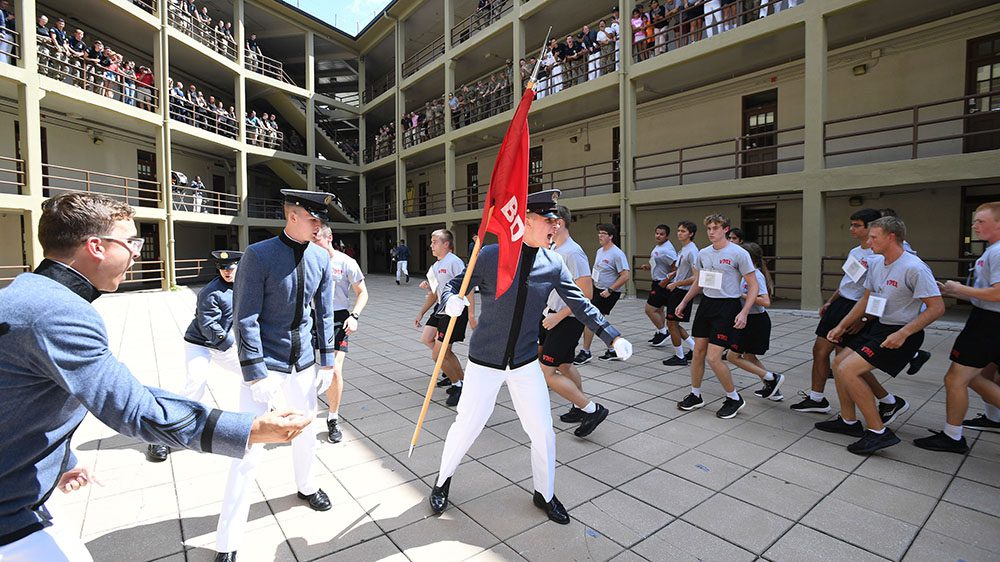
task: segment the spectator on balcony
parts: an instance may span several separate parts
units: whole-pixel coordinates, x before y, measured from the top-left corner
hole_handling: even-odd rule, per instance
[[[11,64],[12,59],[11,54],[13,50],[13,36],[10,32],[13,27],[13,22],[8,14],[7,8],[10,6],[8,0],[2,0],[0,3],[0,63],[5,64]]]
[[[521,80],[522,84],[526,84],[533,70],[533,66],[528,63],[524,57],[519,60],[519,65]]]
[[[216,134],[220,134],[218,116],[218,104],[213,94],[209,96],[207,100],[202,99],[206,105],[205,110],[208,130]]]
[[[182,20],[187,32],[190,33],[193,28],[194,23],[198,18],[198,10],[194,0],[188,0],[187,4],[182,12],[183,14]]]
[[[232,26],[232,22],[226,22],[225,27],[225,34],[229,43],[231,49],[235,50],[236,43]]]
[[[190,184],[190,195],[192,206],[192,211],[196,213],[201,213],[204,197],[205,186],[200,176],[196,176],[194,180]]]
[[[101,66],[103,71],[103,95],[114,100],[120,94],[119,89],[119,70],[122,56],[108,48],[106,58],[102,60]]]
[[[600,48],[597,38],[597,31],[592,29],[588,25],[584,25],[581,34],[581,44],[586,54],[587,70],[587,80],[595,80],[599,75]]]
[[[683,0],[684,4],[681,14],[681,46],[686,45],[701,39],[701,30],[703,25],[702,18],[704,14],[704,0]]]
[[[706,37],[711,37],[721,32],[722,6],[720,0],[704,0],[703,4],[704,18],[703,23]]]
[[[633,62],[639,62],[645,59],[645,55],[644,44],[646,39],[644,22],[640,10],[637,8],[632,10],[632,15],[629,23],[632,31],[633,43]]]
[[[549,79],[549,94],[555,94],[562,90],[563,72],[563,63],[561,46],[555,38],[550,40],[548,51],[542,64],[547,68]]]
[[[611,21],[607,32],[610,40],[614,42],[614,49],[615,69],[616,71],[620,70],[620,45],[621,35],[619,11],[618,7],[613,7]]]
[[[170,109],[171,117],[179,120],[180,122],[190,124],[190,122],[188,118],[189,114],[182,82],[178,81],[169,89],[170,101]]]
[[[269,124],[272,131],[271,135],[276,149],[277,148],[280,147],[280,138],[281,136],[276,114],[272,113],[270,116]]]
[[[675,50],[679,45],[679,39],[681,32],[681,12],[684,6],[684,0],[661,0],[666,11],[665,16],[665,28],[663,34],[665,40],[664,51]]]
[[[130,60],[125,62],[121,70],[122,90],[122,101],[131,106],[135,106],[137,100],[135,62]]]
[[[136,75],[137,91],[137,100],[140,108],[150,111],[156,110],[153,103],[154,97],[153,93],[154,85],[154,76],[149,68],[145,65],[141,65]]]
[[[247,115],[246,119],[247,139],[250,144],[257,145],[259,141],[260,129],[261,124],[255,110],[251,110],[251,112]]]
[[[84,33],[81,29],[76,29],[68,41],[67,46],[70,67],[74,85],[81,88],[86,88],[87,79],[86,76],[86,63],[88,48],[84,40]]]
[[[449,93],[447,102],[451,112],[452,127],[455,129],[459,128],[459,102],[457,97],[453,93]]]
[[[566,42],[564,46],[564,58],[567,62],[568,66],[568,79],[569,83],[564,86],[566,88],[580,84],[585,80],[587,56],[587,53],[584,48],[576,39],[572,34],[566,36]]]
[[[229,55],[227,47],[228,47],[228,40],[226,33],[225,23],[221,18],[213,30],[213,37],[215,48],[218,52],[227,56]]]
[[[668,32],[667,21],[667,11],[665,6],[660,4],[659,0],[652,0],[650,6],[649,17],[654,29],[653,42],[653,56],[659,55],[666,51],[666,45]],[[667,3],[671,0],[664,0]]]
[[[597,65],[597,77],[611,72],[614,64],[614,42],[609,34],[611,31],[607,25],[605,20],[601,19],[598,28],[596,35],[596,42],[600,53]]]
[[[250,69],[256,72],[261,72],[261,66],[263,54],[261,49],[258,43],[256,34],[252,33],[246,42],[246,51],[245,55],[247,56]]]
[[[100,95],[102,91],[101,86],[103,83],[103,75],[101,69],[104,64],[102,61],[106,58],[104,44],[100,41],[95,41],[88,51],[85,61],[87,68],[87,73],[90,84],[89,88]]]
[[[227,113],[227,121],[230,127],[230,137],[234,139],[238,139],[238,120],[236,112],[234,106],[230,106]]]
[[[477,11],[474,18],[473,31],[476,31],[488,25],[490,17],[490,8],[491,0],[478,0],[478,4]]]
[[[36,33],[36,38],[39,61],[39,72],[44,75],[48,75],[51,62],[54,45],[48,25],[48,17],[44,15],[40,15],[37,20]]]
[[[200,12],[196,13],[197,20],[201,25],[204,32],[212,31],[211,30],[212,19],[208,11],[208,6],[203,6]]]
[[[728,31],[737,27],[738,23],[738,19],[739,5],[737,4],[737,0],[721,0],[722,8],[722,22],[720,23],[721,31]]]
[[[63,82],[69,73],[68,35],[65,30],[65,20],[62,18],[57,18],[54,26],[49,29],[52,46],[51,49],[52,57],[51,61],[52,67],[55,71],[55,78]]]

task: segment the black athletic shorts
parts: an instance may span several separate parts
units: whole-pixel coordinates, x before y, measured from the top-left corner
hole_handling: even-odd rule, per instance
[[[732,351],[739,353],[746,353],[754,355],[764,355],[769,348],[769,342],[771,330],[771,321],[766,311],[761,313],[753,314],[748,314],[746,327],[741,330],[734,330],[734,341],[730,347]]]
[[[894,377],[907,366],[924,341],[924,332],[920,331],[908,337],[899,349],[890,349],[882,348],[881,343],[889,336],[904,326],[882,324],[876,320],[870,320],[856,335],[844,339],[844,346],[853,350],[873,366],[889,374]]]
[[[667,305],[670,291],[664,287],[660,287],[659,281],[653,280],[651,284],[651,287],[647,297],[646,303],[658,309]]]
[[[978,368],[984,368],[990,363],[1000,364],[1000,313],[983,309],[978,307],[973,307],[965,326],[955,341],[950,356],[951,360],[960,365]]]
[[[607,298],[601,296],[601,294],[605,289],[594,287],[593,292],[593,296],[591,300],[592,304],[605,316],[609,315],[611,311],[620,298],[621,294],[620,292],[612,291],[609,290],[610,294]]]
[[[687,303],[685,307],[682,311],[684,317],[677,317],[675,312],[677,307],[688,293],[688,290],[676,288],[668,293],[666,308],[666,320],[681,323],[691,322],[691,311],[693,303],[693,299]]]
[[[696,313],[691,332],[691,336],[698,338],[708,338],[710,343],[728,348],[733,343],[734,322],[743,305],[740,298],[713,298],[703,296]]]
[[[826,339],[827,334],[841,322],[851,311],[857,302],[844,297],[838,296],[830,305],[820,320],[815,331],[815,335],[821,338]]]
[[[539,343],[542,348],[539,360],[543,365],[557,367],[562,364],[573,363],[574,353],[584,329],[584,325],[571,315],[563,319],[551,330],[547,330],[540,326]]]
[[[350,314],[348,310],[344,309],[334,311],[334,332],[335,330],[334,347],[335,351],[341,351],[346,353],[348,350],[348,334],[346,334],[344,327],[344,323]]]
[[[438,306],[435,305],[425,325],[438,328],[437,341],[443,342],[446,331],[451,318],[443,312],[438,313]],[[458,318],[455,325],[450,342],[451,343],[463,342],[466,336],[466,332],[468,320],[468,307],[466,307],[462,314]]]

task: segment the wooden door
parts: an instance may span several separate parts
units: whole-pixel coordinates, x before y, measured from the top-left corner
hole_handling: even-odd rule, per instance
[[[777,157],[777,136],[774,132],[777,128],[776,120],[777,110],[776,95],[773,100],[745,107],[743,113],[741,152],[742,177],[754,177],[766,175],[774,175],[777,171],[777,165],[775,161]]]
[[[965,132],[968,136],[964,138],[964,152],[975,152],[1000,148],[1000,95],[983,96],[968,100],[966,107]],[[1000,91],[1000,34],[969,40],[967,52],[967,95],[972,95]]]

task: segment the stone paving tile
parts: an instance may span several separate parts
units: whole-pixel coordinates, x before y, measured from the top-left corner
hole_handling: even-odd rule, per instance
[[[621,491],[672,515],[678,516],[688,511],[713,494],[712,490],[683,479],[677,476],[659,469],[655,469],[621,486]]]
[[[878,562],[886,559],[856,547],[848,543],[801,525],[796,525],[778,540],[763,556],[769,560],[784,561],[840,562],[849,560],[853,562]]]
[[[684,520],[753,552],[760,554],[772,544],[793,525],[792,521],[731,497],[720,494],[710,498],[681,517]]]
[[[916,535],[919,527],[834,498],[828,497],[802,519],[802,523],[844,541],[884,557],[897,560],[903,555]]]
[[[988,551],[977,548],[964,541],[958,540],[924,528],[918,535],[902,560],[906,562],[940,562],[944,560],[961,560],[969,562],[983,562],[997,560],[997,555],[995,551]]]
[[[532,503],[532,493],[515,485],[511,484],[503,488],[461,504],[461,510],[471,517],[476,522],[499,539],[506,540],[531,528],[547,521],[546,515]],[[502,510],[497,508],[503,506]]]
[[[925,525],[924,529],[945,535],[954,539],[984,550],[995,553],[1000,552],[1000,535],[997,531],[1000,527],[1000,518],[949,503],[943,502],[938,505]]]
[[[552,522],[545,522],[505,542],[520,555],[528,561],[549,562],[553,560],[572,561],[607,560],[622,552],[623,548],[608,538],[579,522],[574,520],[567,525],[559,525]]]
[[[572,467],[590,476],[611,486],[618,486],[650,470],[652,466],[610,449],[603,449],[568,464]]]
[[[828,497],[833,497],[906,522],[918,526],[922,525],[937,503],[937,499],[926,495],[914,492],[856,475],[850,475]]]
[[[676,520],[660,531],[634,547],[634,551],[650,560],[706,561],[733,562],[752,561],[757,558],[754,554],[690,524],[682,520]]]
[[[818,492],[755,471],[745,475],[724,490],[725,494],[789,519],[798,520],[821,500],[823,495]]]
[[[573,517],[589,527],[625,547],[631,546],[645,539],[672,521],[674,517],[650,505],[616,490],[612,490],[577,507],[573,512]]]
[[[723,489],[746,473],[749,469],[696,450],[691,450],[663,464],[661,468],[671,473],[716,491]]]
[[[951,503],[990,514],[1000,514],[1000,489],[961,478],[955,478],[950,484],[942,499]]]

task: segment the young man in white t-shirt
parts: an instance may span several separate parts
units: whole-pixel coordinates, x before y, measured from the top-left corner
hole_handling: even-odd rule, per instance
[[[742,299],[741,279],[745,280],[748,294],[758,295],[759,287],[751,257],[746,250],[728,240],[728,232],[731,226],[729,219],[719,214],[706,216],[704,223],[711,245],[700,250],[693,274],[697,281],[674,310],[680,318],[686,313],[686,307],[699,293],[704,295],[699,305],[692,328],[695,346],[691,367],[691,392],[678,404],[678,408],[685,411],[701,408],[705,403],[700,389],[704,374],[706,360],[725,391],[727,397],[715,415],[723,419],[733,418],[746,404],[735,388],[730,369],[721,354],[734,342],[735,330],[741,330],[746,326],[748,314],[755,303],[754,299]]]
[[[415,322],[415,327],[420,328],[424,314],[433,308],[421,336],[421,342],[433,350],[432,356],[436,362],[438,354],[442,352],[442,345],[450,318],[445,315],[440,300],[441,294],[445,285],[465,270],[465,264],[454,252],[454,236],[450,230],[440,228],[431,234],[430,250],[437,260],[428,271],[426,279],[419,286],[429,292]],[[446,404],[450,406],[456,406],[460,400],[464,376],[464,372],[459,361],[452,351],[452,344],[465,340],[467,326],[475,330],[476,322],[474,314],[474,299],[471,299],[469,308],[458,317],[449,344],[443,351],[445,355],[442,365],[442,370],[451,385],[447,391],[449,395]],[[438,384],[443,387],[447,384],[442,379]]]
[[[597,228],[599,247],[596,253],[591,276],[594,284],[594,291],[591,301],[606,318],[621,297],[621,289],[630,280],[630,267],[626,255],[615,243],[618,236],[617,228],[612,224],[599,224]],[[581,350],[574,359],[574,364],[581,365],[589,362],[593,358],[590,350],[595,334],[588,329],[584,329],[583,345]],[[614,351],[609,347],[599,359],[606,361],[619,359]]]
[[[654,231],[655,244],[652,250],[649,263],[640,265],[639,269],[651,272],[652,281],[644,310],[646,314],[656,329],[652,338],[647,342],[656,348],[665,345],[668,335],[665,323],[666,319],[663,308],[668,304],[667,300],[669,292],[666,287],[673,275],[678,254],[669,240],[670,227],[664,224],[658,224]]]

